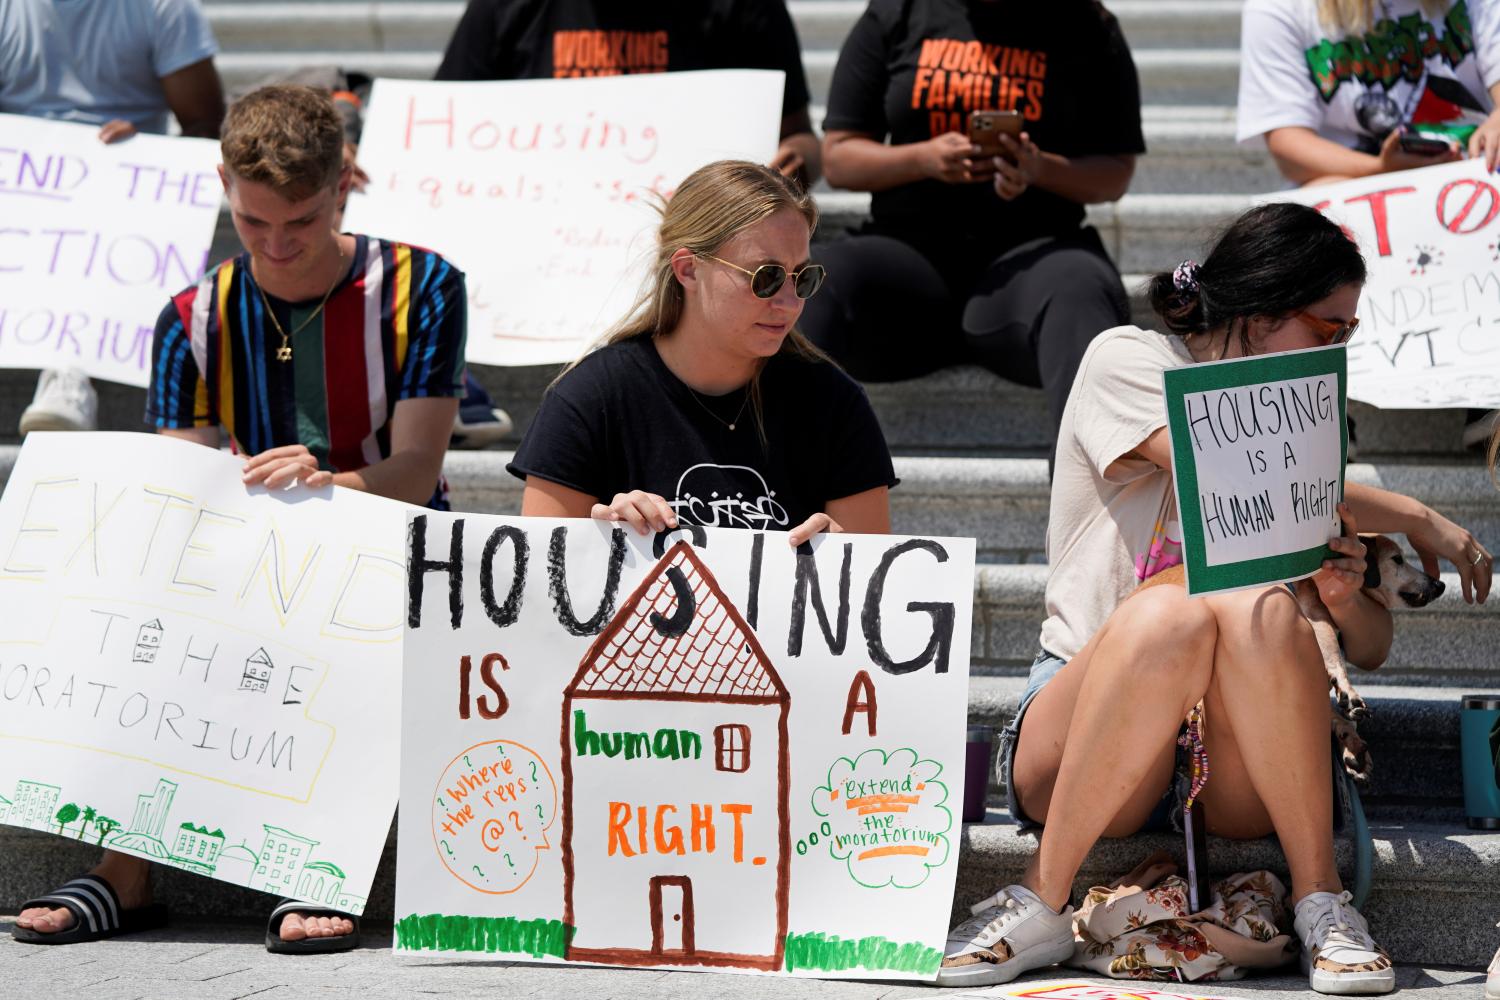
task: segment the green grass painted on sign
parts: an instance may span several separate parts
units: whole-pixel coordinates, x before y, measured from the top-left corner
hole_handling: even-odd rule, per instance
[[[435,914],[423,915],[412,914],[399,920],[395,928],[397,947],[405,950],[498,953],[539,957],[563,957],[572,929],[561,921],[540,919],[524,920],[513,917],[486,917]]]
[[[931,975],[936,973],[942,958],[941,951],[916,942],[899,943],[877,936],[846,940],[835,935],[815,933],[788,933],[785,943],[784,966],[787,972],[804,971],[831,972],[857,969],[924,974]]]

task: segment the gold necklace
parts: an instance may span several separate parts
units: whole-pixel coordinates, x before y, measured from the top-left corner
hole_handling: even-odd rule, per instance
[[[744,397],[732,421],[726,421],[709,407],[699,396],[697,392],[690,387],[685,385],[692,397],[704,411],[732,432],[743,414],[749,398],[750,393],[747,386]]]
[[[342,264],[344,256],[340,245],[338,252],[340,265],[334,281],[330,286],[317,307],[299,324],[294,328],[290,336],[280,324],[263,289],[258,281],[254,283],[268,315],[281,339],[281,344],[276,353],[276,357],[279,362],[289,362],[292,357],[291,338],[304,330],[321,312],[334,291],[341,282],[344,274]]]

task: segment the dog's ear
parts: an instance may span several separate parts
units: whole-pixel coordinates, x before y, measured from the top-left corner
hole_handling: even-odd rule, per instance
[[[1377,536],[1364,540],[1366,567],[1362,587],[1368,589],[1375,589],[1381,586],[1381,576],[1378,551]]]

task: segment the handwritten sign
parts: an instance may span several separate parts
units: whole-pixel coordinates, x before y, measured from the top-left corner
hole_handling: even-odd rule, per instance
[[[1349,345],[1349,393],[1352,398],[1385,408],[1500,407],[1500,194],[1500,178],[1486,175],[1482,161],[1471,160],[1282,193],[1271,197],[1313,205],[1343,225],[1360,246],[1370,272],[1358,309],[1360,329]]]
[[[1336,506],[1342,499],[1347,446],[1344,347],[1332,347],[1172,368],[1163,372],[1175,485],[1184,537],[1183,548],[1189,594],[1193,595],[1298,579],[1317,571],[1328,554],[1327,540],[1340,532]]]
[[[221,200],[219,144],[210,140],[139,135],[109,146],[99,142],[95,126],[0,114],[4,145],[0,150],[0,368],[78,367],[95,377],[144,387],[156,318],[172,294],[197,281],[205,269]]]
[[[770,161],[779,135],[782,72],[734,70],[561,80],[446,83],[382,79],[375,83],[359,156],[372,181],[365,193],[350,196],[345,228],[424,245],[441,253],[466,271],[469,300],[468,361],[496,365],[531,365],[571,360],[628,310],[640,289],[651,251],[656,197],[667,195],[692,171],[718,158]]]
[[[404,589],[401,546],[406,506],[351,490],[248,492],[240,483],[241,460],[198,445],[144,434],[38,434],[27,436],[0,506],[0,821],[81,840],[269,893],[310,899],[358,913],[367,897],[395,806],[397,695]]]
[[[932,978],[941,960],[958,860],[974,549],[973,539],[824,535],[799,554],[776,532],[700,528],[650,539],[604,522],[421,513],[410,518],[395,948],[408,953],[446,952],[478,957],[871,978]]]

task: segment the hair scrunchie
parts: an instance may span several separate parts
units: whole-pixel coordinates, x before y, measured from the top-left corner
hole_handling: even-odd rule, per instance
[[[1200,290],[1199,275],[1201,269],[1197,261],[1185,260],[1174,269],[1172,276],[1174,289],[1180,293],[1196,293]]]

